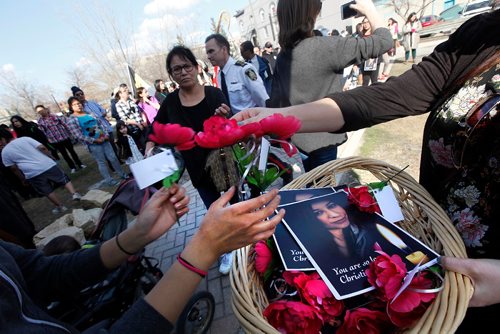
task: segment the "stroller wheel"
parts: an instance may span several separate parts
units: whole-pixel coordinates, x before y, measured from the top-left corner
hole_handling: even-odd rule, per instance
[[[207,332],[212,322],[215,310],[215,301],[213,295],[206,291],[202,291],[193,295],[182,312],[178,319],[175,334],[202,334]]]

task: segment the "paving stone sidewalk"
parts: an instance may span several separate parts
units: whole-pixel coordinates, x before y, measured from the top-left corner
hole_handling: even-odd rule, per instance
[[[164,272],[170,267],[184,247],[191,239],[199,227],[206,212],[206,208],[197,191],[192,185],[186,172],[179,183],[185,187],[190,198],[189,213],[181,218],[178,225],[174,225],[168,232],[146,248],[146,255],[155,257],[160,260],[160,269]],[[221,275],[218,270],[218,263],[215,263],[209,270],[207,277],[203,280],[198,288],[198,291],[209,291],[214,297],[216,305],[214,317],[212,324],[208,333],[213,334],[217,334],[221,333],[230,334],[243,333],[238,321],[233,312],[231,304],[231,291],[229,275]],[[273,152],[289,163],[294,166],[294,178],[302,173],[303,166],[297,154],[291,158],[272,148]],[[270,187],[281,187],[283,182],[279,179]]]

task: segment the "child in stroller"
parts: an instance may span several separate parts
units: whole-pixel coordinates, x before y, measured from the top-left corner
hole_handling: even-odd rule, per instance
[[[96,329],[108,327],[122,315],[136,300],[145,296],[163,276],[158,266],[159,260],[152,257],[145,256],[144,249],[138,254],[130,256],[127,262],[109,275],[105,280],[85,289],[77,296],[51,303],[48,307],[49,313],[56,318],[72,325],[80,331],[87,330],[91,332]],[[128,212],[135,217],[157,188],[151,187],[140,190],[132,177],[121,183],[104,208],[96,227],[88,241],[83,247],[91,247],[97,243],[112,239],[128,227]],[[200,292],[191,299],[178,321],[176,333],[204,333],[209,327],[214,316],[215,302],[213,296],[207,292]]]

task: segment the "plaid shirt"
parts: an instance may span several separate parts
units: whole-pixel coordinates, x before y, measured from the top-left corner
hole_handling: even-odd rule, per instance
[[[49,143],[55,143],[63,141],[71,138],[70,130],[68,129],[66,117],[63,117],[50,114],[46,117],[40,117],[37,122],[39,127],[46,136]]]
[[[116,103],[116,107],[118,114],[123,121],[129,120],[133,120],[139,124],[143,124],[143,119],[141,114],[141,110],[135,102],[131,100],[129,100],[125,102],[121,100],[120,100]]]
[[[72,136],[77,139],[81,142],[87,144],[93,144],[95,139],[84,135],[77,116],[70,116],[67,122],[67,126]],[[97,117],[92,117],[97,120],[98,125],[103,132],[107,134],[106,127],[106,126],[101,119]]]

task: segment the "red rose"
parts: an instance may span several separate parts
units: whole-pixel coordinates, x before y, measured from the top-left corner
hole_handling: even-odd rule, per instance
[[[254,123],[249,123],[241,126],[241,128],[245,133],[245,137],[252,136],[250,135],[254,135],[258,138],[263,136],[265,134],[264,133],[261,126],[259,122],[252,122]]]
[[[390,332],[392,325],[386,313],[380,311],[367,309],[368,308],[359,308],[352,310],[347,310],[345,315],[343,324],[339,328],[335,334],[374,334]]]
[[[427,278],[421,273],[413,278],[410,284],[396,299],[388,301],[387,309],[387,313],[394,324],[400,328],[408,328],[420,318],[437,295],[436,293],[423,293],[412,290],[415,289],[428,289],[433,287],[433,281]]]
[[[380,255],[376,257],[374,261],[370,263],[369,267],[365,272],[369,282],[372,286],[376,287],[384,301],[391,300],[399,290],[402,284],[403,280],[407,273],[406,266],[400,257],[397,255],[390,256],[381,250],[380,246],[376,242],[375,249]]]
[[[162,144],[174,146],[179,150],[188,150],[194,147],[195,143],[193,139],[194,134],[194,130],[187,127],[183,127],[178,124],[162,124],[154,121],[153,126],[153,133],[149,135],[149,139],[158,144],[162,145]]]
[[[350,203],[354,204],[358,207],[360,211],[371,213],[381,213],[380,209],[375,199],[369,192],[369,188],[366,186],[361,186],[359,187],[353,187],[348,189],[348,199]]]
[[[296,285],[294,281],[295,278],[302,275],[306,275],[302,272],[298,271],[284,271],[282,275],[285,280],[285,282],[289,285],[293,287],[296,287]]]
[[[262,128],[263,133],[273,136],[279,139],[288,139],[299,130],[301,125],[300,120],[293,116],[286,116],[286,117],[281,114],[274,114],[263,119],[259,122]]]
[[[313,307],[304,304],[300,302],[281,300],[270,304],[269,304],[263,313],[264,317],[268,320],[269,323],[281,333],[290,333],[318,334],[323,324],[321,317]]]
[[[321,315],[324,321],[333,324],[338,316],[343,312],[344,306],[342,302],[335,299],[333,295],[324,282],[316,272],[315,274],[309,275],[297,276],[294,280],[300,294],[305,301],[316,309]]]
[[[267,268],[271,262],[272,260],[272,253],[267,244],[265,241],[258,241],[255,245],[254,250],[255,248],[255,267],[258,273],[262,275],[266,272]]]
[[[195,139],[196,143],[201,147],[213,149],[233,145],[245,138],[246,134],[244,130],[240,127],[238,125],[236,121],[219,116],[212,116],[203,123],[204,131],[196,134]]]

